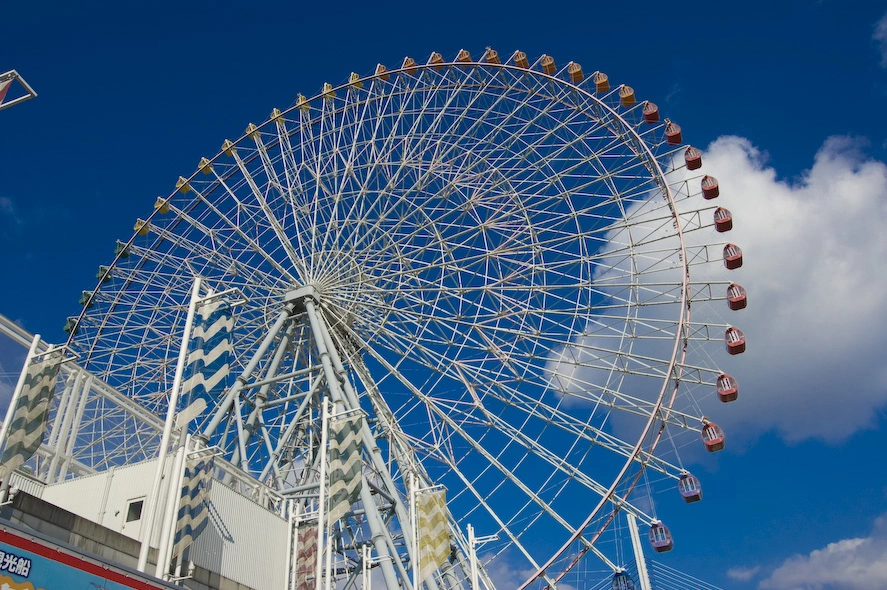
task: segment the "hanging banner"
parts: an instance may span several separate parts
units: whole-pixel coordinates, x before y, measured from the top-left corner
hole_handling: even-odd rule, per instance
[[[449,557],[451,550],[450,536],[448,529],[448,515],[446,504],[445,489],[432,491],[420,492],[417,498],[418,532],[420,573],[419,578],[422,582],[429,578]]]
[[[0,455],[0,479],[4,480],[17,468],[29,460],[40,446],[45,435],[50,404],[55,392],[57,378],[61,364],[64,359],[64,350],[59,350],[46,354],[41,361],[31,363],[26,369],[24,385],[15,406],[2,455]]]
[[[329,480],[329,497],[328,522],[333,522],[340,519],[351,510],[353,504],[358,500],[362,483],[361,438],[360,433],[363,417],[357,413],[349,417],[334,419],[330,423]]]
[[[306,523],[299,526],[297,530],[297,545],[295,574],[296,590],[313,590],[315,587],[315,578],[318,555],[317,546],[317,524],[316,523]]]

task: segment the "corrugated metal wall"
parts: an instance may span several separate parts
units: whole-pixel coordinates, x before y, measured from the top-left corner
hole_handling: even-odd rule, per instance
[[[42,496],[45,484],[37,480],[15,472],[12,472],[10,479],[10,485],[30,495],[40,498]]]
[[[191,559],[199,566],[258,590],[278,590],[285,587],[287,521],[216,481],[210,491],[210,522],[191,547]]]

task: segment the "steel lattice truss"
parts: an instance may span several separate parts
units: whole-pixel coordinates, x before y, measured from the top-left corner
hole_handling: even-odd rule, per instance
[[[336,388],[353,391],[353,402],[368,414],[374,443],[365,449],[366,476],[374,485],[372,500],[392,531],[409,529],[402,520],[407,474],[419,473],[424,483],[445,485],[461,560],[465,523],[500,537],[487,556],[507,550],[549,585],[585,556],[616,567],[602,534],[620,509],[650,525],[656,516],[631,498],[645,467],[673,483],[682,473],[677,447],[707,424],[696,401],[714,394],[719,371],[709,355],[720,349],[726,324],[714,313],[697,312],[712,301],[722,309],[726,284],[704,268],[720,264],[724,243],[713,229],[712,207],[700,198],[699,177],[683,168],[683,148],[666,144],[665,122],[644,123],[643,102],[622,107],[619,87],[596,95],[594,80],[571,83],[565,69],[545,74],[539,62],[524,69],[514,57],[501,65],[490,60],[417,65],[352,78],[273,116],[198,165],[119,246],[70,328],[83,368],[157,416],[164,414],[193,281],[198,276],[208,293],[237,289],[247,301],[236,313],[230,403],[211,403],[195,428],[239,467],[279,493],[312,507],[311,484],[316,488],[320,404],[333,387],[322,366],[317,334],[324,334],[342,365]],[[84,464],[137,460],[130,423],[84,420],[79,433]],[[337,544],[344,577],[354,572],[367,524],[358,516],[341,525]],[[304,301],[286,295],[309,287],[321,328],[312,325]],[[407,564],[408,540],[392,532],[392,547]],[[371,460],[376,444],[383,462]],[[667,435],[676,445],[658,445]]]

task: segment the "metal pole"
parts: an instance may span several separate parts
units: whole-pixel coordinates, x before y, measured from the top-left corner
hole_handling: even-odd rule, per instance
[[[645,559],[635,516],[631,513],[626,513],[630,535],[636,561],[639,581],[642,590],[652,590],[652,586],[646,566]]]
[[[368,590],[369,586],[368,565],[368,544],[364,543],[362,546],[362,586],[363,590]]]
[[[150,496],[147,497],[147,514],[143,523],[141,545],[137,566],[137,570],[141,572],[145,571],[159,498],[160,489],[171,433],[173,426],[188,347],[201,282],[200,278],[196,276],[192,290],[173,383],[163,432],[158,452],[158,459]],[[158,555],[158,564],[162,561]]]
[[[468,537],[469,553],[470,570],[471,590],[478,590],[478,574],[476,550],[476,543],[473,525],[469,524],[467,526]]]
[[[79,400],[73,422],[70,429],[67,443],[64,454],[64,461],[58,474],[57,481],[60,482],[64,480],[70,467],[72,460],[78,432],[80,427],[94,379],[93,375],[89,375],[82,387]]]
[[[29,365],[37,350],[40,340],[40,334],[35,334],[33,338],[21,372],[8,407],[0,434],[0,446],[5,447],[6,439],[15,408],[24,386]],[[0,493],[0,502],[6,502],[12,473],[3,483]]]
[[[171,559],[172,540],[174,536],[177,523],[176,517],[184,478],[185,462],[190,437],[185,435],[185,444],[179,447],[173,469],[170,476],[170,481],[167,492],[166,507],[162,527],[162,536],[159,543],[158,552],[158,557],[155,572],[156,577],[164,579],[168,572]]]
[[[67,446],[68,433],[78,404],[81,389],[85,377],[84,372],[79,370],[70,376],[75,380],[70,388],[66,388],[66,395],[59,407],[56,416],[57,426],[54,430],[54,437],[50,440],[49,445],[55,449],[48,469],[46,481],[50,483],[54,480],[59,464],[64,456]]]
[[[322,402],[322,420],[321,441],[319,453],[320,466],[319,485],[317,544],[316,575],[315,586],[316,590],[321,590],[321,578],[323,571],[323,563],[324,547],[323,542],[325,525],[324,520],[326,513],[326,474],[328,434],[329,404],[328,395],[324,395]]]
[[[420,579],[419,564],[418,539],[419,532],[418,527],[416,499],[417,501],[417,478],[415,472],[411,472],[410,477],[410,527],[414,529],[413,542],[413,555],[414,557],[412,565],[413,573],[413,585],[415,590],[419,590]]]
[[[213,434],[231,408],[235,398],[246,384],[248,379],[254,371],[292,312],[292,306],[290,303],[279,315],[277,319],[254,354],[249,363],[228,391],[224,399],[218,408],[210,423],[198,438],[205,444]]]

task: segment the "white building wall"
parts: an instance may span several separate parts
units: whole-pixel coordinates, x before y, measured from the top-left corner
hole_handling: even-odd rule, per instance
[[[41,497],[46,501],[136,540],[140,539],[142,519],[127,523],[126,518],[127,510],[130,502],[147,496],[150,491],[156,467],[156,459],[118,468],[113,468],[103,472],[76,478],[57,484],[46,486]],[[162,513],[156,520],[151,545],[157,547],[162,517]],[[167,474],[172,470],[174,459],[172,455],[166,460]],[[168,478],[165,474],[162,485],[161,497],[165,497]]]
[[[285,587],[287,521],[218,481],[213,481],[209,496],[209,520],[203,532],[194,542],[187,557],[200,567],[257,590],[278,590]],[[156,466],[155,459],[73,479],[45,487],[42,494],[43,500],[134,539],[139,540],[141,521],[125,523],[128,505],[132,501],[144,497],[149,493]],[[161,512],[157,515],[152,545],[156,548],[163,516]],[[171,455],[166,463],[170,472],[175,457]],[[169,477],[165,477],[161,497],[166,498],[165,487]]]

